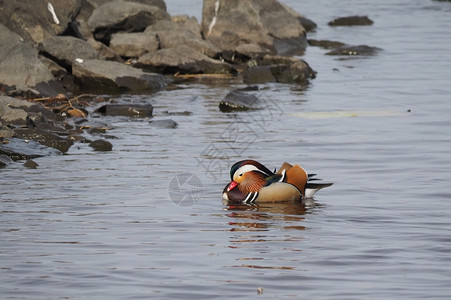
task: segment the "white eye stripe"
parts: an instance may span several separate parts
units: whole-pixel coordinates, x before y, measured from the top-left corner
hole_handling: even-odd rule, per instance
[[[268,176],[270,175],[265,172],[264,172],[253,165],[248,164],[241,167],[235,172],[234,177],[237,175],[243,174],[252,171],[258,171]]]

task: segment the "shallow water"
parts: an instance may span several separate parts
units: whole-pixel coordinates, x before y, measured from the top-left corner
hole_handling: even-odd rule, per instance
[[[180,123],[177,129],[153,128],[143,119],[107,118],[103,120],[111,125],[113,152],[95,153],[87,145],[75,144],[67,155],[37,159],[38,169],[30,170],[16,164],[0,170],[0,298],[135,299],[139,298],[226,299],[237,297],[340,299],[448,299],[451,292],[451,203],[451,135],[451,84],[451,4],[431,1],[323,1],[284,1],[296,10],[314,20],[320,27],[309,38],[338,40],[353,44],[367,44],[385,49],[375,57],[344,59],[324,55],[324,49],[310,47],[303,57],[319,74],[305,90],[296,86],[275,84],[262,85],[258,95],[267,105],[264,110],[231,114],[220,113],[218,103],[230,90],[242,86],[227,81],[178,84],[177,88],[149,96],[122,96],[129,101],[149,101],[155,106],[154,119],[172,119]],[[229,179],[228,170],[233,162],[248,157],[259,160],[270,167],[277,167],[284,161],[302,164],[306,170],[336,184],[322,191],[306,207],[294,204],[262,207],[249,210],[228,209],[221,204],[220,193]],[[338,16],[367,15],[376,22],[370,27],[329,28],[327,22]],[[175,6],[168,0],[169,12],[200,15],[200,1],[192,1],[192,6]],[[199,181],[189,181],[178,194],[177,183],[189,178],[193,174]],[[164,112],[191,111],[192,115],[168,115]]]

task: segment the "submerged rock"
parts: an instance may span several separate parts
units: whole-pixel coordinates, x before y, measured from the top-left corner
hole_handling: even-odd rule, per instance
[[[4,168],[5,167],[14,161],[8,156],[4,154],[0,154],[0,168]]]
[[[245,90],[235,90],[230,92],[229,92],[219,104],[219,110],[223,112],[242,111],[246,111],[252,109],[261,109],[261,104],[258,97],[252,94]]]
[[[105,140],[96,140],[88,144],[96,151],[112,151],[112,144],[109,142]]]
[[[346,45],[326,53],[326,55],[339,55],[354,56],[358,55],[361,56],[369,56],[377,54],[378,51],[383,50],[380,48],[364,45],[362,45],[354,46]]]
[[[341,17],[333,20],[328,23],[329,26],[357,26],[372,25],[374,22],[366,16],[350,16],[348,17]]]
[[[113,116],[141,117],[152,117],[153,107],[151,104],[106,104],[97,109],[96,112],[100,113],[104,115]]]
[[[0,154],[4,154],[8,156],[14,160],[23,160],[52,155],[58,155],[62,153],[59,150],[49,147],[42,145],[36,141],[30,140],[25,140],[17,138],[11,138],[0,143]]]
[[[273,81],[281,83],[288,83],[307,84],[311,78],[312,79],[316,77],[315,72],[305,61],[300,59],[287,57],[266,55],[261,59],[255,61],[256,66],[251,66],[246,69],[243,75],[244,82],[250,84],[263,83]],[[256,71],[252,69],[257,68]]]
[[[163,120],[153,120],[149,121],[149,124],[155,127],[162,128],[170,129],[174,129],[178,127],[178,123],[171,119],[165,119]]]
[[[338,48],[346,45],[347,44],[337,41],[325,40],[321,40],[309,39],[308,42],[310,46],[314,46],[323,48],[327,49],[334,48]]]
[[[25,167],[31,169],[36,169],[39,165],[34,161],[30,159],[29,159],[22,165]]]

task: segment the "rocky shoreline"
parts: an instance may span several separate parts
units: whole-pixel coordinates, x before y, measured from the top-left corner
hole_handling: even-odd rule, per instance
[[[4,3],[0,9],[0,142],[0,168],[14,160],[27,160],[42,156],[66,153],[74,142],[90,143],[94,150],[107,151],[113,149],[109,142],[103,140],[91,141],[83,135],[87,131],[105,132],[104,125],[92,124],[88,117],[90,114],[151,118],[153,109],[151,104],[114,103],[98,95],[151,94],[165,89],[171,82],[200,77],[219,78],[235,77],[247,84],[277,82],[304,85],[314,78],[316,73],[305,61],[295,56],[302,54],[308,45],[330,48],[329,55],[372,55],[380,49],[363,45],[354,47],[338,42],[307,40],[307,32],[316,29],[315,23],[275,0],[263,1],[229,1],[225,4],[217,0],[204,0],[201,23],[194,16],[169,16],[164,0],[145,0],[123,1],[89,0],[21,1],[11,0]],[[252,107],[254,99],[243,92],[239,92],[219,103],[220,109],[226,111]],[[371,25],[372,21],[365,17],[356,16],[332,21],[330,26]],[[175,122],[155,122],[154,126],[178,127]],[[34,163],[27,162],[27,167],[36,167]],[[96,110],[89,110],[95,103]]]

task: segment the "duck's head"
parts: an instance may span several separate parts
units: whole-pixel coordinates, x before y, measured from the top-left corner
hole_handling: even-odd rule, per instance
[[[229,193],[236,188],[242,193],[258,192],[265,184],[265,178],[266,178],[274,174],[272,172],[260,163],[254,160],[244,160],[236,163],[232,166],[230,171],[231,181],[225,188],[224,191],[225,193]],[[237,193],[235,190],[233,193]]]

